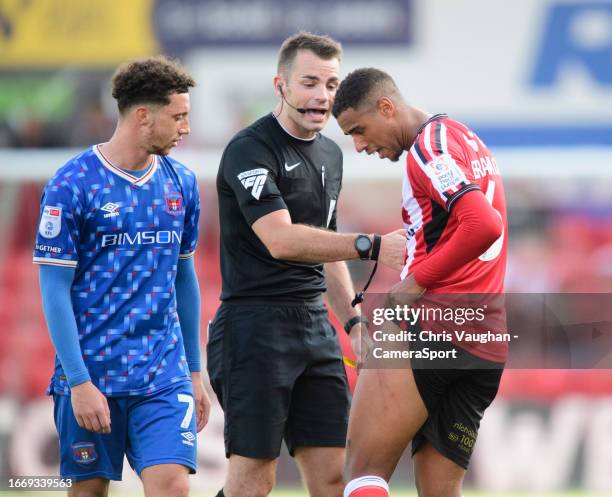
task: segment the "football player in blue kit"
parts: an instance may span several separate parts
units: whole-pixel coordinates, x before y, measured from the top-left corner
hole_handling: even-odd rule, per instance
[[[74,480],[70,495],[107,496],[109,480],[121,480],[124,455],[142,480],[146,497],[176,497],[188,495],[188,475],[196,471],[196,435],[207,422],[210,403],[201,379],[199,331],[200,295],[193,259],[197,241],[200,204],[196,178],[190,170],[167,155],[189,131],[189,88],[196,84],[180,65],[164,57],[154,57],[122,65],[113,76],[113,97],[118,101],[119,117],[116,131],[108,142],[95,145],[68,161],[46,185],[41,202],[41,215],[33,261],[40,265],[40,281],[43,307],[56,353],[55,369],[49,389],[54,398],[54,416],[60,442],[60,475]]]

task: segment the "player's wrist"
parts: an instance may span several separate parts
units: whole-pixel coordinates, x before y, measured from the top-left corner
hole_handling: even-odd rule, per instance
[[[91,383],[91,379],[89,374],[86,370],[85,372],[74,375],[69,378],[68,383],[70,388],[73,389],[73,388],[88,382]]]
[[[96,387],[95,386],[91,380],[89,380],[70,387],[70,389],[72,393],[85,392],[89,390],[92,386]]]

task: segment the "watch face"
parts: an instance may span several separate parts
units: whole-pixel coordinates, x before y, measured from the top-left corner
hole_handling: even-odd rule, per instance
[[[359,252],[368,252],[371,247],[371,242],[369,238],[367,237],[358,237],[355,243],[356,247]]]

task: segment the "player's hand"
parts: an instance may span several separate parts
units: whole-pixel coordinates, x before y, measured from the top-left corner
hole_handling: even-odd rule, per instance
[[[367,328],[364,323],[356,323],[350,331],[349,336],[351,340],[352,347],[355,354],[357,371],[359,371],[365,363],[373,347],[373,343],[371,339]]]
[[[211,404],[208,394],[202,382],[201,373],[191,373],[195,405],[196,409],[196,422],[197,426],[196,428],[198,433],[205,427],[209,419]]]
[[[380,250],[378,260],[384,265],[400,271],[402,270],[405,264],[406,256],[406,233],[403,228],[386,234],[382,236]]]
[[[404,306],[409,306],[415,303],[426,290],[417,283],[413,275],[411,273],[403,280],[395,284],[389,291],[386,298],[385,307],[391,308],[397,305]]]
[[[89,431],[97,433],[107,434],[111,432],[111,422],[110,411],[107,399],[91,381],[90,381],[71,387],[71,401],[74,415],[79,426]]]

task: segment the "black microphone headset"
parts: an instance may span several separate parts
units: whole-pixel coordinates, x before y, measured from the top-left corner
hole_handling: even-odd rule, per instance
[[[285,97],[282,89],[282,85],[278,83],[277,88],[281,96],[283,102],[287,103],[287,105],[298,112],[302,114],[306,114],[307,110],[303,108],[296,107],[290,104]],[[282,105],[281,107],[281,112],[282,110]],[[279,113],[280,115],[280,110]]]

